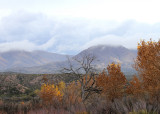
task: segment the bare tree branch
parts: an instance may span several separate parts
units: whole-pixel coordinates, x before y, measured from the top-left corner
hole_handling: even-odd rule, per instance
[[[71,59],[68,58],[68,66],[69,64],[68,68],[63,68],[63,70],[64,72],[69,74],[73,74],[77,77],[79,82],[80,82],[81,88],[81,96],[83,100],[85,100],[92,94],[90,93],[97,92],[97,94],[100,90],[95,86],[96,79],[95,81],[95,75],[96,77],[95,72],[96,70],[93,63],[96,58],[96,57],[91,54],[87,54],[86,52],[84,53],[80,56],[79,57],[77,56],[73,58],[72,57],[72,61],[71,63]],[[89,75],[89,80],[88,78]]]

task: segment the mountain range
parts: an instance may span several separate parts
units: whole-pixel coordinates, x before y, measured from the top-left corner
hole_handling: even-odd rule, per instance
[[[106,68],[107,65],[112,62],[120,63],[122,67],[122,71],[125,72],[134,72],[132,65],[134,63],[134,59],[135,59],[137,55],[137,51],[135,50],[128,49],[122,46],[116,46],[100,45],[96,45],[98,46],[93,46],[80,52],[79,54],[72,56],[73,55],[65,55],[53,53],[42,51],[34,51],[30,52],[26,51],[17,51],[19,50],[14,51],[2,52],[0,54],[0,71],[3,72],[15,72],[31,74],[46,73],[59,73],[59,72],[65,65],[66,67],[68,63],[67,56],[68,56],[72,61],[74,57],[81,57],[84,53],[93,55],[97,58],[96,59],[94,62],[95,66],[96,64],[97,69],[102,69]]]
[[[43,65],[51,62],[55,62],[62,61],[66,60],[66,55],[64,55],[53,53],[42,51],[31,51],[33,52],[18,50],[13,50],[15,51],[1,52],[0,55],[0,70],[3,71],[7,69],[16,68],[30,67]]]

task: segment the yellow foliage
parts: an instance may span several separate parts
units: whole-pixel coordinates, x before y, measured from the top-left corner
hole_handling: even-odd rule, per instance
[[[60,82],[56,87],[54,84],[43,84],[41,87],[40,94],[40,98],[45,102],[52,102],[53,99],[56,99],[61,100],[63,96],[64,95],[63,90],[65,87],[65,83],[64,82]]]
[[[62,80],[58,85],[57,85],[60,91],[64,91],[66,85],[65,84]]]
[[[141,46],[139,45],[138,44],[137,49],[140,49]]]
[[[136,70],[137,70],[140,77],[142,81],[141,86],[143,86],[143,91],[144,91],[148,92],[151,96],[156,97],[158,98],[160,93],[158,95],[158,93],[160,89],[160,71],[160,40],[157,42],[151,40],[146,42],[147,41],[145,41],[143,40],[138,43],[137,51],[138,49],[137,56],[137,57],[135,61],[135,66],[134,66]]]

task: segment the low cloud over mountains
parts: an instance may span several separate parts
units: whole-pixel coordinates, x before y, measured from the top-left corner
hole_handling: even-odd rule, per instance
[[[154,40],[158,40],[160,35],[159,31],[160,27],[160,23],[152,24],[140,23],[132,20],[120,23],[114,21],[96,20],[91,20],[76,18],[60,18],[50,17],[45,15],[41,13],[31,13],[23,11],[15,12],[10,15],[5,17],[0,20],[0,51],[7,51],[12,49],[16,50],[18,49],[30,51],[33,50],[42,50],[59,53],[72,54],[76,54],[81,51],[91,46],[102,44],[117,45],[122,45],[128,48],[136,48],[138,42],[143,38],[147,40],[151,38]]]

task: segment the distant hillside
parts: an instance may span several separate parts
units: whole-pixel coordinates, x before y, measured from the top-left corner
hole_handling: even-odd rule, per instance
[[[46,64],[51,62],[55,62],[62,61],[66,60],[66,55],[57,54],[55,53],[51,53],[43,51],[34,51],[32,52],[24,51],[14,50],[16,51],[0,52],[0,70],[3,71],[6,69],[10,69],[17,68],[38,66]]]
[[[127,68],[128,67],[132,67],[129,65],[133,64],[133,62],[137,55],[137,51],[135,50],[131,50],[126,48],[122,46],[116,46],[100,45],[96,45],[98,46],[94,46],[87,49],[83,51],[77,55],[75,56],[80,56],[84,54],[84,53],[88,53],[91,54],[96,57],[97,61],[99,67],[104,67],[110,63],[113,62],[120,63],[122,66]]]
[[[122,67],[122,71],[126,73],[133,73],[135,72],[132,67],[133,62],[137,55],[137,51],[135,50],[130,50],[122,46],[115,46],[101,45],[97,45],[99,46],[94,46],[87,49],[74,56],[75,57],[79,57],[83,56],[84,52],[86,54],[91,54],[95,56],[96,58],[96,60],[94,62],[97,68],[102,70],[102,69],[106,68],[107,65],[112,62],[120,63]],[[68,62],[66,61],[60,61],[58,62],[54,62],[47,64],[34,67],[28,67],[22,68],[10,69],[10,71],[20,72],[25,73],[59,73],[60,69],[61,69],[65,66],[67,66]],[[73,60],[73,64],[75,64],[76,66],[76,64]]]

